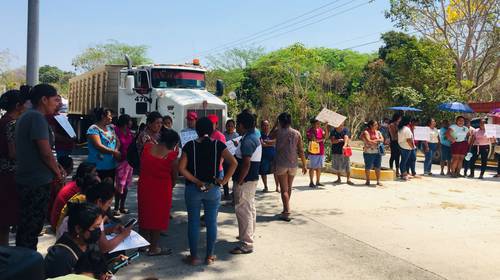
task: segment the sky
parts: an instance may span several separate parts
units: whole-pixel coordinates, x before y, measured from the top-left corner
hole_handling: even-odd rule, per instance
[[[354,50],[364,52],[376,51],[382,43],[364,44],[379,40],[380,33],[393,29],[392,22],[384,17],[384,11],[389,8],[389,0],[375,0],[371,3],[366,0],[256,0],[249,1],[221,0],[204,1],[192,0],[177,1],[158,0],[40,0],[40,65],[54,65],[65,70],[75,70],[71,65],[72,59],[93,44],[106,42],[111,39],[128,44],[149,46],[148,55],[156,63],[180,63],[190,61],[194,58],[200,58],[203,65],[206,54],[216,55],[229,47],[262,46],[268,52],[299,42],[309,47],[348,48],[355,47]],[[7,49],[15,56],[10,67],[25,66],[26,53],[27,0],[0,0],[0,51]],[[289,20],[315,9],[317,10],[293,21]],[[273,27],[275,28],[251,37],[248,36]]]

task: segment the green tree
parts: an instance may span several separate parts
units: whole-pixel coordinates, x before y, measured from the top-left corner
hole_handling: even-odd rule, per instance
[[[45,65],[39,68],[39,79],[40,83],[48,83],[53,85],[57,87],[60,94],[64,96],[67,96],[69,88],[69,79],[75,76],[75,73],[70,71],[64,71],[55,66]]]
[[[124,56],[128,54],[131,59],[133,64],[136,65],[152,63],[151,59],[147,57],[147,51],[149,47],[145,45],[131,45],[119,42],[115,40],[109,40],[107,43],[94,45],[86,49],[79,55],[74,58],[72,64],[77,71],[89,71],[94,69],[98,66],[108,64],[126,64]]]
[[[480,92],[487,87],[493,84],[499,77],[500,65],[500,30],[499,26],[500,12],[500,6],[497,0],[391,0],[390,10],[386,11],[386,16],[394,21],[398,27],[415,29],[426,38],[436,43],[441,44],[450,52],[450,57],[455,62],[455,78],[460,88],[470,93]]]

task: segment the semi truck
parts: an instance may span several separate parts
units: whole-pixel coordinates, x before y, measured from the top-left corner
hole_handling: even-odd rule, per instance
[[[132,67],[130,59],[126,57],[127,65],[104,65],[70,79],[69,83],[68,118],[77,133],[77,138],[82,141],[86,138],[86,129],[94,122],[92,111],[98,107],[104,107],[112,109],[117,116],[124,114],[129,114],[136,124],[144,123],[147,113],[157,111],[164,116],[169,115],[173,120],[173,128],[178,132],[187,126],[186,117],[189,112],[196,112],[200,118],[211,114],[217,115],[219,119],[219,130],[227,119],[227,106],[220,98],[225,90],[222,80],[216,80],[216,93],[210,93],[206,88],[205,76],[206,68],[200,65],[199,60],[195,59],[192,63],[180,64],[159,64],[143,65]]]

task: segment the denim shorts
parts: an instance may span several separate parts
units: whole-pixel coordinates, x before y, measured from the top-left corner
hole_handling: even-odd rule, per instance
[[[451,154],[451,147],[443,145],[441,145],[441,161],[450,161],[452,157]]]
[[[365,164],[365,170],[371,170],[372,168],[379,169],[381,168],[381,162],[382,156],[378,153],[372,153],[374,154],[368,153],[363,153],[363,156]]]

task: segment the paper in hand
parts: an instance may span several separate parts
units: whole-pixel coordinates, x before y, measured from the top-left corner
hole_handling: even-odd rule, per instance
[[[68,135],[70,138],[74,138],[76,137],[76,133],[73,128],[69,122],[67,117],[64,115],[58,115],[54,116],[55,119]]]

